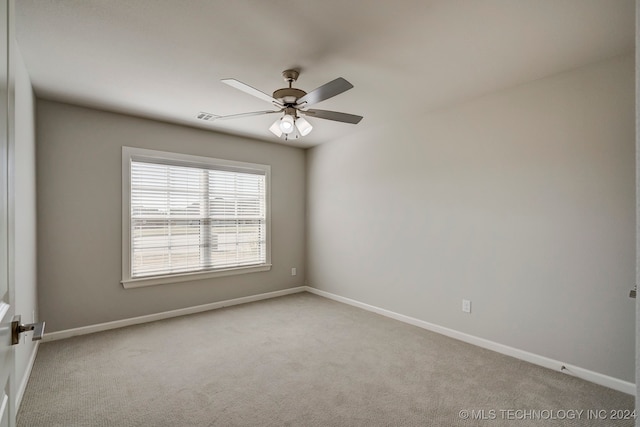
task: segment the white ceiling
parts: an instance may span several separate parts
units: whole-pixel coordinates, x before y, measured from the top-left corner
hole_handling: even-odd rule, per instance
[[[363,122],[353,125],[310,118],[315,130],[308,136],[290,144],[308,147],[377,125],[394,114],[415,115],[506,87],[512,86],[634,50],[634,0],[290,0],[17,0],[16,5],[16,36],[37,96],[278,142],[267,129],[274,119],[273,115],[205,123],[194,118],[201,111],[224,115],[269,109],[269,104],[221,83],[219,79],[233,77],[267,93],[285,85],[280,72],[295,66],[303,71],[295,86],[307,91],[342,76],[356,87],[314,107],[363,115]]]

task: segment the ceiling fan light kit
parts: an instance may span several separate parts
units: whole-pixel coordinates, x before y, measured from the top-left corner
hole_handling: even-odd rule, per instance
[[[301,136],[305,136],[309,134],[313,128],[313,127],[306,119],[302,117],[298,117],[295,122],[297,128],[301,135]]]
[[[279,126],[282,132],[286,134],[293,132],[294,128],[294,122],[295,122],[292,116],[287,114],[285,114],[279,121]]]
[[[282,117],[275,121],[269,129],[275,136],[287,139],[293,134],[296,138],[308,135],[314,127],[301,115],[352,124],[358,124],[363,117],[351,114],[324,110],[309,109],[310,106],[335,96],[354,87],[348,81],[340,77],[308,93],[292,86],[299,76],[299,70],[290,69],[283,71],[282,76],[290,87],[277,89],[271,96],[235,79],[221,79],[223,83],[270,103],[278,110],[269,110],[215,117],[215,120],[219,120],[278,113],[284,113]]]
[[[284,133],[285,139],[289,139],[289,136],[296,131],[295,138],[308,135],[314,127],[303,117],[296,117],[292,115],[286,114],[281,118],[276,120],[269,129],[276,137],[281,137]]]

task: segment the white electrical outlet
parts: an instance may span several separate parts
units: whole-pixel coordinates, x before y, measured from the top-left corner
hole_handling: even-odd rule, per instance
[[[472,301],[463,299],[462,302],[462,311],[466,313],[471,313],[471,302]]]
[[[297,274],[297,270],[294,266],[294,268],[291,268],[291,274],[292,276],[296,276]]]

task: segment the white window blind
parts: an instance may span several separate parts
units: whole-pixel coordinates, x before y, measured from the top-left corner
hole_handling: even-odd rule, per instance
[[[231,166],[210,164],[194,166],[185,162],[146,158],[138,159],[134,156],[130,161],[129,238],[130,280],[203,272],[212,272],[267,264],[267,176],[264,170],[235,170]]]

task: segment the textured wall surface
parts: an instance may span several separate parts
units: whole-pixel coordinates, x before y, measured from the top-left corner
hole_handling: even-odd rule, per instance
[[[495,93],[438,112],[391,119],[376,130],[315,147],[307,154],[307,281],[313,287],[630,382],[635,381],[635,306],[627,294],[635,276],[634,56],[628,54]],[[472,314],[461,312],[461,299],[472,300]]]

